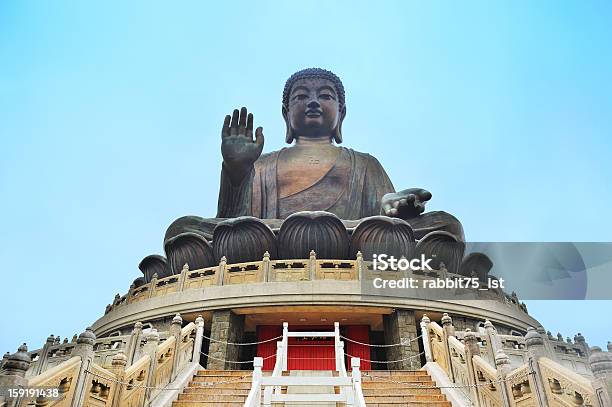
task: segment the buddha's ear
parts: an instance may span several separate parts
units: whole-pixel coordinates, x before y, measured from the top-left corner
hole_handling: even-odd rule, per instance
[[[291,144],[293,143],[294,137],[293,133],[291,129],[290,123],[288,115],[288,110],[283,104],[282,109],[282,115],[284,119],[286,126],[286,143]]]
[[[334,140],[337,144],[341,144],[343,140],[342,135],[342,124],[344,119],[346,115],[346,105],[343,105],[340,110],[339,115],[339,119],[337,127],[333,135]]]

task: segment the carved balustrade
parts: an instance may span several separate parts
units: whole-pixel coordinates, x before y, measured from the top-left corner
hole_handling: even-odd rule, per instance
[[[538,406],[531,388],[534,388],[533,377],[529,373],[530,370],[528,365],[524,364],[510,372],[506,377],[506,383],[513,405],[517,407],[533,407]]]
[[[455,332],[451,320],[446,314],[442,319],[444,327],[424,316],[421,325],[425,351],[428,363],[435,363],[445,372],[449,379],[477,407],[608,407],[610,400],[606,388],[610,380],[606,377],[612,377],[608,364],[601,362],[599,377],[583,376],[581,371],[573,370],[563,365],[563,355],[559,356],[557,349],[551,347],[545,341],[540,332],[530,328],[526,336],[498,335],[492,324],[486,320],[484,332],[475,333],[468,330]],[[525,361],[518,366],[513,366],[506,352],[514,352]],[[594,360],[612,360],[612,355],[603,354],[600,349],[598,355]],[[489,362],[490,349],[495,352],[494,364]],[[584,338],[579,336],[580,342],[584,342]]]
[[[593,406],[596,400],[595,393],[590,381],[561,365],[546,357],[539,358],[539,365],[548,401],[553,406],[569,406],[573,407],[586,406]]]
[[[475,355],[472,359],[475,374],[476,382],[478,385],[477,391],[481,400],[482,405],[494,407],[503,407],[501,388],[502,384],[498,382],[498,375],[496,369],[487,362],[483,357]]]
[[[124,351],[130,351],[130,346],[140,346],[141,342],[142,324],[136,324],[133,335],[108,337],[97,340],[90,329],[79,337],[79,342],[73,345],[73,355],[40,374],[25,378],[25,374],[32,362],[10,362],[20,369],[20,376],[7,376],[14,373],[0,371],[0,383],[20,383],[21,386],[58,388],[59,394],[58,399],[24,398],[14,407],[36,406],[61,407],[83,406],[88,407],[143,407],[150,404],[186,368],[193,363],[192,356],[198,352],[193,349],[196,343],[202,343],[202,331],[192,322],[181,328],[182,320],[178,314],[173,320],[173,327],[170,334],[165,333],[166,339],[159,343],[159,334],[154,330],[153,341],[146,345],[150,351],[143,352],[130,362]],[[32,353],[40,357],[40,351],[28,353],[24,345],[19,351],[16,361],[27,360]],[[106,361],[105,367],[99,364],[95,359]],[[114,353],[109,363],[110,347]],[[0,406],[4,403],[0,395]],[[55,345],[47,348],[56,349]],[[96,352],[103,352],[97,356]],[[151,338],[149,333],[147,340]]]
[[[70,358],[39,375],[29,378],[27,385],[29,387],[47,387],[52,388],[57,387],[59,391],[59,399],[49,399],[23,398],[21,401],[21,406],[39,405],[40,403],[47,402],[46,407],[70,407],[76,391],[76,385],[82,363],[80,357],[75,356]]]
[[[119,385],[116,375],[108,370],[94,363],[92,363],[89,367],[85,389],[84,407],[108,407],[112,406],[113,398],[116,392],[115,388]]]

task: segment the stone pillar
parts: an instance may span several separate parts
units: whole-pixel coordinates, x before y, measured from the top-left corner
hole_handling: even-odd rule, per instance
[[[73,407],[83,407],[88,379],[88,372],[95,355],[93,348],[96,338],[96,337],[92,329],[89,326],[84,332],[79,335],[77,342],[72,352],[72,357],[77,356],[81,358],[81,364],[75,387],[75,391],[71,405]]]
[[[130,337],[126,346],[127,365],[130,366],[136,361],[140,358],[140,344],[142,336],[143,328],[143,324],[140,322],[136,322],[133,329]]]
[[[147,333],[146,338],[146,342],[143,349],[143,354],[149,355],[150,359],[150,363],[149,367],[148,376],[146,380],[146,386],[150,387],[153,385],[154,373],[156,369],[157,365],[157,349],[159,345],[160,337],[157,329],[153,328]],[[145,406],[149,401],[151,393],[151,389],[148,387],[145,391]]]
[[[265,251],[263,257],[262,262],[263,282],[268,282],[270,277],[270,273],[271,269],[270,264],[270,255],[268,251]]]
[[[608,352],[602,352],[601,348],[597,347],[590,348],[589,364],[592,372],[596,380],[592,383],[595,389],[599,400],[604,403],[600,403],[604,406],[612,405],[612,353]],[[610,350],[610,343],[608,343],[608,347]]]
[[[466,356],[466,365],[468,372],[468,382],[471,386],[468,390],[470,393],[470,397],[477,407],[481,406],[480,405],[480,399],[477,386],[476,388],[477,380],[472,358],[476,355],[480,355],[480,350],[477,339],[474,333],[468,328],[465,332],[464,341]]]
[[[309,258],[308,267],[309,277],[310,281],[314,281],[316,278],[316,254],[314,250],[311,250],[309,254]]]
[[[500,349],[496,351],[495,359],[495,364],[497,372],[497,379],[500,383],[496,384],[500,391],[502,403],[504,407],[512,407],[512,403],[511,398],[512,392],[511,390],[505,381],[507,376],[511,372],[510,359],[504,352]]]
[[[387,360],[398,360],[398,362],[389,363],[388,368],[394,370],[408,370],[419,369],[421,366],[420,359],[417,355],[419,354],[418,341],[414,340],[417,336],[417,325],[414,312],[410,310],[397,309],[390,314],[383,316],[384,336],[386,344],[405,344],[387,348]]]
[[[425,313],[422,318],[420,323],[422,340],[425,356],[426,362],[432,362],[433,358],[431,350],[431,345],[429,333],[428,329],[431,322],[429,318]]]
[[[31,359],[28,353],[26,344],[25,343],[19,347],[17,352],[11,355],[7,356],[2,365],[2,369],[0,372],[0,387],[5,388],[9,387],[11,388],[27,386],[28,380],[24,377],[31,364]],[[5,404],[8,407],[12,407],[16,406],[16,399],[11,399],[10,403]],[[4,396],[0,394],[0,405],[4,405],[5,400]]]
[[[41,350],[39,354],[39,358],[36,365],[35,370],[32,372],[34,376],[42,373],[45,369],[47,362],[49,352],[49,348],[54,345],[55,341],[54,335],[50,335],[47,339]]]
[[[0,362],[0,370],[2,370],[5,363],[8,359],[10,356],[10,352],[6,352],[3,356],[2,360]]]
[[[542,335],[532,327],[529,327],[525,337],[525,341],[528,354],[528,368],[535,373],[530,377],[529,382],[534,395],[534,401],[538,407],[548,407],[548,403],[545,386],[549,384],[544,382],[539,365],[539,358],[549,356]]]
[[[551,359],[556,360],[556,356],[553,344],[551,343],[552,337],[552,335],[549,330],[548,332],[541,326],[540,326],[536,328],[536,330],[540,335],[543,341],[545,350],[546,350],[546,353]]]
[[[123,382],[124,380],[128,357],[123,352],[119,352],[112,358],[110,371],[115,374],[118,382]],[[118,384],[114,387],[114,392],[112,396],[112,407],[120,407],[121,394],[125,386]]]
[[[241,343],[244,330],[244,315],[236,315],[230,309],[213,311],[211,330],[211,338],[208,355],[207,369],[214,370],[239,370],[242,365],[230,362],[232,361],[239,361],[240,353],[240,346],[234,345],[229,345],[228,342],[237,343]]]
[[[443,342],[444,350],[446,354],[446,358],[448,362],[449,368],[449,379],[453,382],[455,382],[454,374],[454,370],[452,366],[453,361],[451,357],[449,344],[448,339],[451,336],[455,336],[455,329],[452,322],[452,318],[445,312],[441,320],[443,331]]]
[[[192,361],[202,365],[201,360],[202,355],[201,353],[204,331],[204,318],[199,314],[195,321],[196,327],[196,335],[194,341],[194,346],[192,358]]]
[[[576,333],[578,334],[574,336],[574,340],[575,344],[579,346],[583,352],[584,357],[589,358],[591,353],[591,349],[588,345],[585,338],[581,333]]]
[[[485,332],[487,336],[487,349],[489,352],[490,360],[495,361],[496,360],[498,351],[503,350],[502,344],[497,331],[493,324],[489,320],[485,320],[484,326]]]
[[[175,340],[174,351],[173,366],[171,376],[171,381],[174,381],[178,375],[179,369],[180,369],[179,362],[179,353],[181,342],[182,318],[180,314],[176,314],[171,323],[170,330],[170,335],[174,336]]]

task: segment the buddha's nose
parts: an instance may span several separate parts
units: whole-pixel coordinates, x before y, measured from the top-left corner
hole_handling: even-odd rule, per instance
[[[320,106],[319,102],[316,99],[312,99],[308,102],[307,107],[311,109],[319,108]]]

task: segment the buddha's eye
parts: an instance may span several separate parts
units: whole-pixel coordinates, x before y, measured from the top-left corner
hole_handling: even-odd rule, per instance
[[[301,101],[302,101],[308,98],[309,97],[305,94],[298,94],[294,96],[294,100]]]
[[[320,98],[324,100],[332,100],[334,99],[333,95],[329,94],[323,94],[319,95]]]

